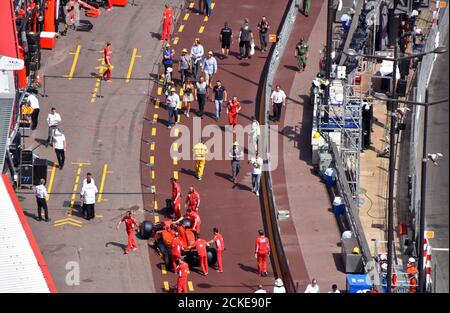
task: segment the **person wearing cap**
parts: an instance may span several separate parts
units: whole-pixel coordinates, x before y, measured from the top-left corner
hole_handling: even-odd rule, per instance
[[[252,166],[252,192],[254,192],[258,197],[259,195],[260,183],[262,172],[263,163],[263,159],[260,157],[258,151],[255,156],[255,157],[251,158],[249,162]]]
[[[200,141],[200,142],[195,145],[193,149],[194,163],[194,173],[195,177],[199,180],[202,180],[202,178],[204,170],[206,158],[207,152],[208,154],[208,149],[203,140]]]
[[[273,293],[286,293],[286,290],[284,286],[283,282],[281,278],[277,278],[275,281],[274,285],[275,285],[273,289]]]
[[[320,293],[320,289],[318,283],[317,285],[317,281],[314,277],[309,285],[308,283],[307,289],[306,287],[304,294],[305,293]]]
[[[191,57],[188,53],[188,51],[185,47],[183,50],[182,48],[182,55],[180,56],[180,60],[178,64],[178,71],[179,69],[181,76],[181,80],[183,84],[186,81],[189,71],[191,68]]]
[[[241,111],[241,106],[236,96],[233,96],[232,100],[229,101],[227,107],[227,112],[229,121],[229,125],[233,127],[233,130],[238,121],[238,116],[240,109]]]
[[[172,206],[174,214],[177,219],[181,217],[181,207],[180,209],[181,201],[181,187],[178,181],[178,179],[172,177],[170,180],[171,181],[172,189]]]
[[[213,51],[208,51],[207,58],[204,60],[203,65],[203,72],[205,76],[205,79],[209,88],[212,88],[212,84],[213,76],[216,74],[218,66],[217,65],[217,61],[213,55]]]
[[[254,151],[252,152],[256,153],[258,150],[258,142],[260,135],[260,125],[255,116],[252,116],[251,119],[252,122],[251,127],[249,134],[249,138],[251,147],[254,148]]]
[[[174,12],[172,8],[167,4],[165,4],[165,8],[163,14],[163,18],[161,38],[162,42],[164,40],[170,41],[170,36],[171,26],[174,20]]]
[[[164,73],[167,73],[167,70],[169,67],[172,68],[173,64],[174,49],[171,49],[171,45],[168,43],[167,42],[163,51],[163,58],[162,62],[164,66]]]
[[[190,52],[192,59],[192,72],[193,80],[197,79],[198,70],[200,69],[203,64],[204,49],[200,42],[200,38],[196,38]]]
[[[177,112],[178,108],[180,100],[180,99],[176,91],[175,87],[171,87],[169,95],[167,98],[166,103],[168,111],[169,116],[168,117],[168,128],[170,129],[173,125],[173,124],[177,125],[177,117],[178,119]]]
[[[214,102],[215,106],[216,122],[220,119],[223,103],[227,101],[227,93],[226,89],[222,84],[221,80],[217,80],[216,83],[217,84],[213,87],[212,98],[213,103]]]
[[[195,87],[193,83],[188,79],[187,78],[183,84],[183,92],[184,90],[182,102],[183,100],[183,107],[184,113],[188,118],[189,116],[191,104],[194,100],[194,93]]]
[[[231,158],[232,178],[234,184],[236,184],[237,180],[237,175],[239,174],[241,166],[241,159],[243,158],[244,154],[242,149],[239,145],[238,141],[235,141],[232,148],[230,149],[229,153],[229,157]]]
[[[415,265],[416,261],[413,257],[410,257],[408,260],[406,271],[408,276],[410,286],[409,291],[409,293],[416,293],[417,285],[417,275],[418,271]]]
[[[67,147],[65,135],[57,129],[54,134],[53,141],[53,145],[57,158],[60,171],[61,170],[63,169],[65,161],[65,152]]]

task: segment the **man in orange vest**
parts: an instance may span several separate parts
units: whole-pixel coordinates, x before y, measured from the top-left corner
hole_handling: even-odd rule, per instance
[[[113,65],[112,66],[111,53],[111,43],[107,41],[106,46],[104,49],[104,62],[106,66],[106,70],[103,74],[102,78],[108,82],[111,82],[111,76]],[[106,75],[106,80],[105,78]]]
[[[217,272],[221,273],[223,272],[222,261],[222,254],[225,249],[224,245],[224,241],[222,236],[219,232],[218,228],[214,227],[213,230],[214,235],[213,239],[208,242],[207,244],[208,246],[213,243],[214,243],[216,247],[217,261]]]
[[[208,276],[208,265],[207,250],[206,248],[207,244],[205,240],[200,238],[199,234],[196,234],[196,237],[195,246],[198,254],[200,266],[202,270],[204,276]]]
[[[177,260],[179,260],[181,258],[181,254],[183,250],[183,248],[181,240],[178,232],[175,232],[174,238],[172,239],[171,250],[172,260],[172,264],[174,271],[176,270]]]
[[[187,277],[190,273],[188,264],[181,259],[178,259],[177,262],[176,272],[178,277],[177,282],[177,292],[180,293],[186,293],[188,292],[187,287]]]
[[[188,207],[191,211],[198,212],[200,203],[200,197],[199,193],[195,190],[193,186],[191,186],[187,195],[185,203],[185,208]]]
[[[415,259],[411,257],[412,258],[409,258],[406,271],[408,275],[410,287],[409,289],[409,293],[416,293],[417,285],[417,278],[416,276],[418,272],[417,268],[415,266]]]
[[[172,188],[172,202],[173,210],[174,214],[177,219],[181,217],[181,212],[180,208],[181,200],[181,187],[177,179],[175,178],[171,178]]]
[[[267,276],[267,257],[269,256],[270,252],[270,244],[268,238],[264,236],[264,231],[262,230],[258,230],[259,236],[256,240],[255,245],[255,258],[257,259],[258,267],[258,274],[262,276]]]
[[[165,40],[170,41],[170,36],[171,26],[173,22],[174,18],[174,13],[172,8],[167,4],[165,4],[165,8],[163,14],[163,24],[162,28],[161,41]]]
[[[131,211],[128,211],[126,215],[122,218],[120,220],[116,227],[117,231],[118,230],[121,223],[125,223],[126,230],[128,237],[128,244],[124,251],[125,254],[128,254],[131,248],[134,252],[135,251],[137,250],[137,246],[136,242],[134,238],[134,229],[139,227],[137,220],[134,217]]]

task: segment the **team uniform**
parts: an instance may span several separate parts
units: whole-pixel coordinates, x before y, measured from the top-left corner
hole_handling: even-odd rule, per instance
[[[195,242],[195,246],[198,253],[199,260],[200,266],[204,275],[208,275],[208,266],[207,255],[206,242],[204,239],[198,238],[197,238]]]
[[[137,246],[134,235],[134,227],[139,227],[137,220],[132,216],[131,217],[127,216],[124,216],[121,221],[124,222],[126,230],[128,237],[128,244],[126,248],[125,249],[125,253],[127,253],[132,249],[137,249]]]
[[[182,261],[176,268],[176,272],[178,276],[177,285],[177,292],[180,293],[186,293],[188,292],[187,285],[187,277],[190,273],[188,264],[186,262]]]
[[[181,187],[179,183],[177,182],[173,182],[172,185],[172,196],[173,208],[174,214],[177,219],[181,217],[180,202],[181,204]]]
[[[267,256],[269,255],[270,251],[270,244],[268,238],[262,235],[256,239],[255,246],[255,254],[257,255],[258,273],[263,276],[263,273],[267,273]]]
[[[239,102],[238,101],[234,102],[231,99],[228,103],[227,112],[228,110],[229,125],[233,127],[234,128],[237,123],[238,119],[238,114],[241,108],[241,106]]]
[[[219,272],[223,272],[222,254],[225,248],[224,245],[224,241],[222,236],[220,233],[216,233],[214,236],[213,240],[215,244],[216,248],[217,256],[217,271]]]

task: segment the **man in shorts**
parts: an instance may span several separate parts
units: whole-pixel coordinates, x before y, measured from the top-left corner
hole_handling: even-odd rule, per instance
[[[220,32],[220,38],[222,54],[222,58],[224,58],[228,56],[229,55],[229,51],[232,41],[232,29],[228,27],[228,22],[225,22],[223,27]]]

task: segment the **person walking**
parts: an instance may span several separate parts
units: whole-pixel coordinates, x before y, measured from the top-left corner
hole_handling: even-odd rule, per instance
[[[209,51],[206,58],[203,63],[203,71],[208,88],[212,88],[212,81],[214,76],[217,72],[218,67],[217,65],[217,61],[213,55],[213,51]]]
[[[281,89],[279,85],[276,85],[276,89],[272,91],[271,98],[271,103],[273,110],[273,121],[277,121],[276,122],[280,121],[282,109],[286,104],[286,96],[285,92]]]
[[[250,160],[249,162],[252,166],[252,192],[254,192],[258,197],[259,195],[260,183],[262,172],[263,163],[263,159],[260,157],[258,152],[257,152],[255,157]]]
[[[177,219],[181,217],[181,186],[179,183],[178,179],[172,177],[170,180],[172,187],[172,204],[173,212],[175,216]]]
[[[205,11],[205,1],[207,0],[198,0],[198,9],[196,14],[198,15],[201,14],[203,15]]]
[[[183,109],[186,116],[187,117],[189,117],[190,110],[191,104],[194,100],[194,91],[195,87],[193,83],[188,79],[186,79],[186,80],[183,84],[183,92],[184,90],[183,97]]]
[[[337,286],[337,284],[332,284],[331,290],[327,293],[340,293],[340,291]]]
[[[181,82],[184,84],[188,76],[189,70],[191,69],[191,65],[192,61],[191,62],[191,57],[188,53],[188,51],[185,47],[183,50],[182,48],[182,54],[180,57],[180,61],[178,64],[178,70],[180,71],[181,77]]]
[[[30,129],[34,130],[37,128],[38,124],[38,119],[40,111],[39,101],[38,100],[35,94],[29,94],[27,100],[30,106],[33,110],[31,117],[32,121],[32,128]]]
[[[258,289],[253,293],[267,293],[267,292],[260,283],[258,286]]]
[[[308,56],[309,45],[307,44],[303,38],[302,37],[298,43],[297,42],[295,53],[295,58],[296,56],[299,72],[306,70],[305,69]]]
[[[222,84],[222,83],[219,79],[218,81],[217,79],[216,84],[213,88],[212,99],[215,105],[215,109],[216,121],[220,119],[223,103],[227,101],[227,93],[226,89]]]
[[[210,17],[212,12],[211,4],[211,0],[204,0],[205,2],[205,11],[206,11],[205,13],[207,17]]]
[[[412,257],[411,256],[408,260],[406,271],[406,272],[408,276],[410,288],[409,286],[409,293],[416,293],[417,289],[417,277],[418,271],[415,265],[416,262],[414,258]]]
[[[268,238],[264,236],[264,231],[260,229],[258,232],[259,236],[257,238],[255,242],[255,258],[257,259],[258,273],[261,276],[267,276],[267,257],[269,256],[270,252],[270,244]]]
[[[172,240],[171,247],[171,251],[172,267],[175,273],[177,265],[177,261],[182,257],[183,246],[178,232],[175,232]]]
[[[191,48],[192,66],[192,72],[193,80],[197,80],[197,76],[199,68],[203,65],[204,48],[203,47],[200,42],[200,38],[196,38],[192,47]]]
[[[62,170],[64,166],[65,160],[65,152],[67,148],[66,138],[65,137],[63,133],[62,133],[58,130],[56,130],[54,134],[53,141],[53,145],[58,162],[59,169]]]
[[[48,131],[48,136],[47,140],[46,147],[50,144],[51,145],[53,145],[53,139],[54,133],[57,129],[60,122],[61,122],[61,118],[60,114],[56,112],[56,108],[52,107],[50,112],[47,117]]]
[[[133,250],[131,251],[136,251],[138,247],[137,246],[135,239],[135,229],[138,229],[139,227],[137,220],[136,220],[131,211],[127,211],[126,215],[120,219],[116,227],[117,231],[122,223],[126,224],[125,225],[125,227],[128,238],[128,243],[125,249],[124,250],[124,254],[128,254],[131,249]]]
[[[198,116],[203,119],[203,117],[206,101],[207,91],[208,85],[205,81],[204,77],[202,76],[198,82],[196,83],[196,87],[194,90],[194,95],[195,99],[198,103],[199,109],[197,113]]]
[[[85,185],[83,185],[80,195],[80,199],[82,203],[82,213],[85,217],[87,220],[94,219],[95,217],[95,201],[96,195],[98,192],[98,190],[93,180],[92,180],[88,177]]]
[[[247,59],[251,58],[250,53],[251,43],[253,40],[253,33],[249,24],[249,19],[245,17],[243,25],[241,26],[238,38],[239,42],[240,54],[239,59],[243,59],[241,58]]]
[[[42,209],[44,210],[45,220],[46,222],[50,221],[48,214],[48,209],[47,205],[46,198],[48,195],[45,185],[46,182],[44,178],[40,178],[40,184],[35,187],[35,193],[37,205],[37,210],[38,214],[37,216],[37,220],[40,221],[42,220]]]
[[[233,127],[233,130],[238,121],[238,116],[240,109],[241,111],[241,106],[236,96],[233,96],[232,100],[229,101],[227,107],[227,112],[229,121],[229,125]]]
[[[260,22],[258,23],[257,28],[259,32],[260,41],[261,45],[260,50],[261,48],[261,52],[263,52],[267,51],[268,41],[268,31],[270,28],[270,26],[265,16],[262,16],[262,18]]]
[[[206,158],[207,152],[208,154],[208,149],[206,145],[204,143],[202,139],[200,142],[195,145],[193,149],[194,159],[194,173],[195,177],[199,180],[202,180],[202,178],[204,170]]]
[[[308,17],[309,15],[311,4],[311,0],[303,0],[303,15],[304,13],[305,17]]]
[[[209,275],[208,274],[208,267],[207,248],[206,250],[207,245],[205,240],[200,238],[200,237],[199,233],[196,233],[195,247],[198,254],[200,266],[203,274],[205,276]]]
[[[187,278],[190,273],[188,264],[185,262],[180,258],[176,262],[177,265],[175,271],[177,274],[177,293],[188,293],[187,284]]]
[[[221,45],[222,59],[226,57],[228,57],[229,53],[230,47],[232,43],[233,34],[232,30],[229,26],[228,22],[225,22],[223,28],[221,29],[219,37]]]
[[[173,64],[174,50],[170,48],[171,46],[168,42],[165,46],[165,47],[163,50],[163,58],[162,62],[164,66],[164,70],[165,76],[167,73],[167,69],[170,68],[168,67],[173,68]]]
[[[166,101],[168,112],[168,126],[169,130],[174,124],[177,125],[178,123],[178,114],[177,114],[180,101],[180,99],[174,87],[172,87]]]
[[[286,293],[286,290],[284,286],[283,282],[281,278],[277,278],[275,281],[274,285],[275,285],[273,289],[273,293]]]
[[[200,204],[200,196],[197,190],[192,186],[189,189],[189,191],[186,197],[185,204],[185,209],[186,207],[192,211],[197,212],[198,212]]]
[[[86,175],[86,178],[83,180],[82,185],[83,186],[87,184],[88,182],[88,180],[93,183],[95,184],[95,180],[92,177],[92,175],[89,171]]]
[[[251,127],[249,134],[250,144],[251,146],[254,150],[255,155],[258,150],[258,143],[260,135],[260,125],[255,116],[252,116],[251,119],[252,122]]]
[[[315,278],[314,277],[311,281],[311,283],[307,285],[307,286],[304,293],[320,293],[320,289]]]
[[[162,32],[161,35],[161,41],[165,40],[170,41],[171,27],[174,21],[174,13],[173,9],[168,5],[170,4],[165,4],[165,8],[163,14]]]
[[[223,237],[219,232],[218,228],[214,226],[213,230],[214,238],[207,243],[208,246],[213,243],[214,243],[216,248],[217,262],[217,272],[222,273],[223,271],[222,253],[223,253],[225,249]]]
[[[239,145],[238,141],[233,142],[233,146],[229,152],[229,157],[231,158],[232,178],[234,184],[238,183],[237,182],[237,175],[239,174],[241,166],[241,159],[243,158],[244,154],[243,150],[242,149]]]
[[[111,52],[111,43],[107,41],[106,46],[104,49],[104,63],[106,67],[106,69],[102,76],[102,80],[106,80],[106,82],[112,82],[111,77],[113,67],[112,63]]]

